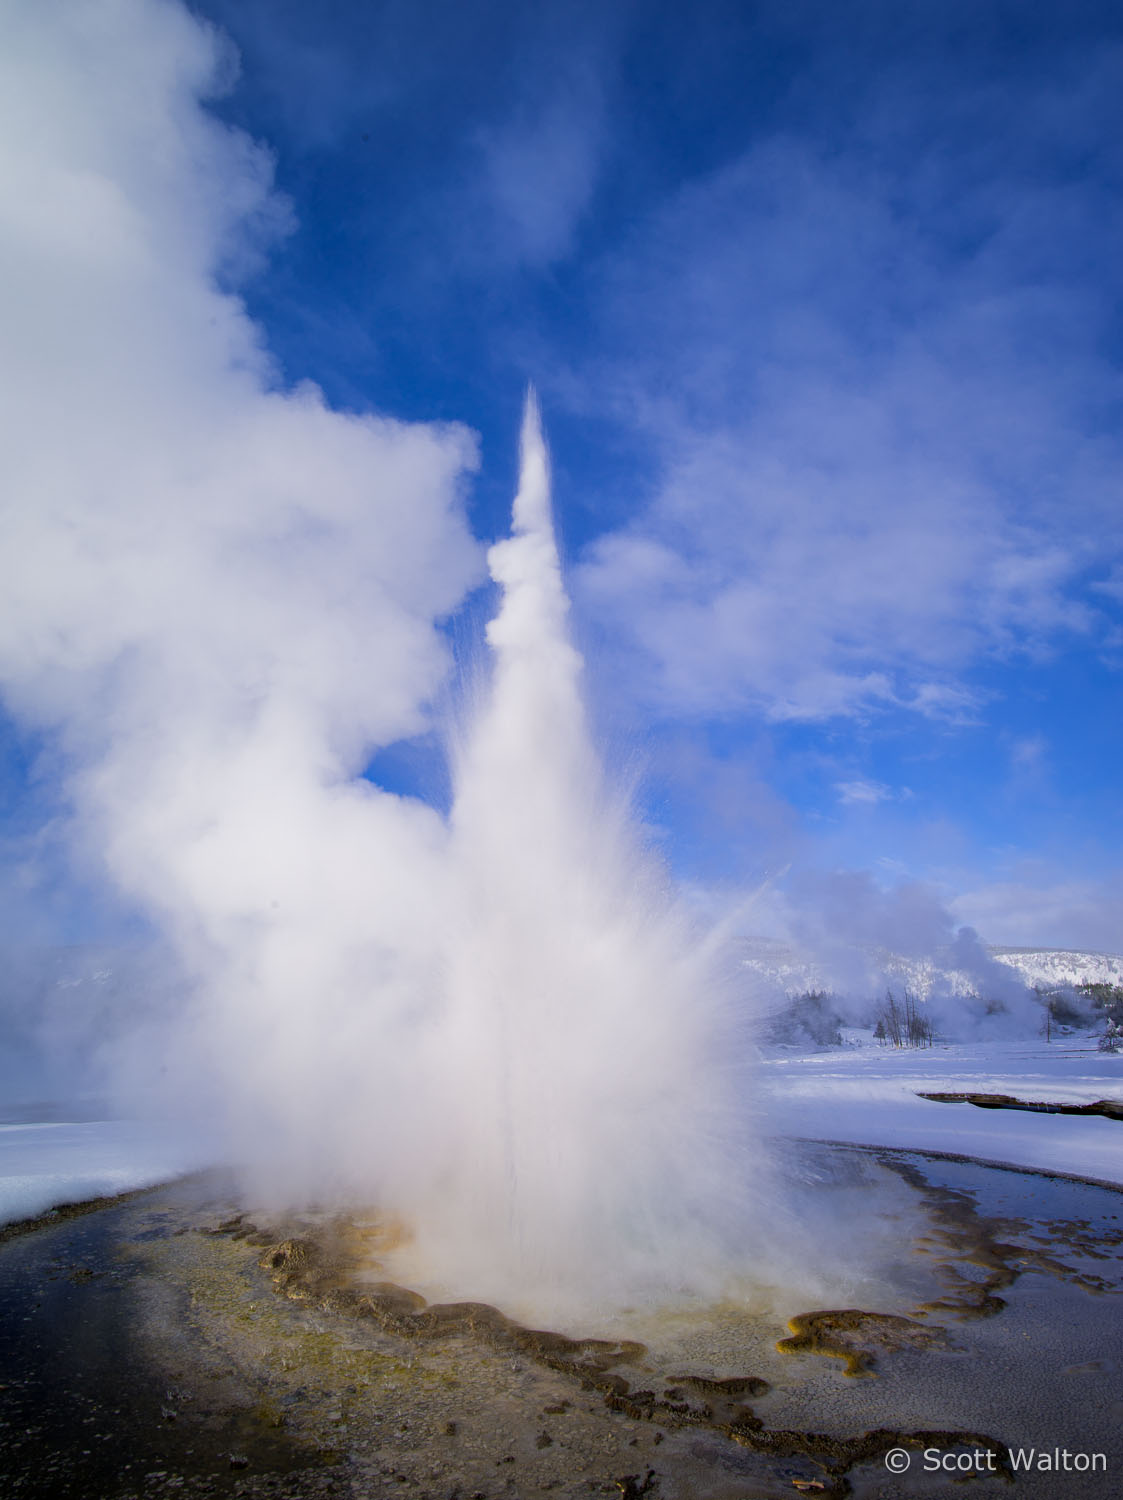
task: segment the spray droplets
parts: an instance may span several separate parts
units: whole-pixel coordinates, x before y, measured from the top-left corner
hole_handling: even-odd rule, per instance
[[[426,1256],[449,1277],[458,1261],[471,1265],[472,1286],[496,1297],[512,1290],[574,1297],[634,1291],[639,1282],[667,1289],[710,1274],[739,1192],[733,1161],[743,1128],[735,1094],[744,1090],[730,1051],[730,1006],[707,953],[678,909],[660,867],[645,853],[625,801],[608,787],[593,747],[580,688],[582,661],[566,633],[567,604],[552,526],[546,449],[533,392],[523,422],[521,473],[511,537],[490,549],[489,564],[503,596],[486,636],[492,652],[490,693],[467,734],[456,768],[450,851],[454,908],[448,930],[442,1029],[462,1072],[448,1087],[447,1167],[440,1191],[416,1213]]]

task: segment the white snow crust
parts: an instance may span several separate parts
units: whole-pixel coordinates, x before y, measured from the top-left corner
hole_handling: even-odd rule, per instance
[[[1123,1122],[1101,1117],[1034,1113],[926,1100],[919,1094],[968,1092],[1010,1095],[1025,1102],[1088,1103],[1106,1099],[1123,1100],[1123,1054],[1099,1053],[1094,1039],[1067,1037],[1048,1043],[1042,1039],[939,1045],[918,1049],[879,1046],[871,1036],[850,1032],[852,1045],[797,1056],[777,1048],[761,1060],[764,1103],[771,1129],[780,1135],[967,1155],[989,1161],[1123,1183]]]
[[[181,1126],[155,1125],[150,1122],[106,1120],[0,1123],[0,1224],[36,1216],[52,1208],[151,1186],[210,1164],[214,1157],[213,1147]]]

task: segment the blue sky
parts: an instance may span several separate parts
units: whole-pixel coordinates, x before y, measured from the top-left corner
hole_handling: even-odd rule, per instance
[[[463,493],[472,530],[486,541],[506,528],[523,387],[537,384],[555,466],[556,509],[593,712],[613,767],[637,781],[639,803],[680,880],[701,890],[733,890],[819,871],[866,871],[879,887],[925,881],[952,916],[997,942],[1123,949],[1120,672],[1123,667],[1123,320],[1123,16],[1112,4],[916,3],[481,4],[208,0],[190,9],[230,38],[210,113],[258,143],[252,182],[205,274],[243,302],[280,390],[313,380],[336,411],[460,423],[479,434],[479,465]],[[374,762],[386,785],[441,800],[437,739],[421,718]],[[28,808],[50,809],[41,778],[29,787],[29,731],[9,729],[3,741],[8,829],[26,843]],[[481,616],[479,599],[454,607],[448,635],[470,640]],[[432,596],[465,598],[469,573]]]

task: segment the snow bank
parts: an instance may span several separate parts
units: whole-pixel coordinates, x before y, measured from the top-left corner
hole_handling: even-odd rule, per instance
[[[0,1124],[0,1224],[40,1214],[51,1208],[154,1185],[210,1164],[215,1152],[201,1138],[188,1136],[182,1127],[161,1126],[133,1121],[90,1121],[82,1122],[16,1123]]]
[[[920,1093],[972,1092],[1010,1095],[1027,1102],[1088,1103],[1103,1099],[1123,1099],[1123,1056],[1098,1053],[1094,1042],[1068,1040],[1050,1045],[1043,1041],[961,1044],[913,1050],[874,1046],[848,1047],[804,1056],[766,1056],[761,1067],[771,1128],[778,1134],[853,1143],[947,1152],[998,1162],[1101,1179],[1123,1185],[1123,1124],[1110,1119],[981,1109],[967,1103],[946,1103],[919,1098]]]

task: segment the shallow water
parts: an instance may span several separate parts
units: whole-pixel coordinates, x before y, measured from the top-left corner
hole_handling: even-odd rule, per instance
[[[679,1396],[683,1377],[754,1377],[770,1387],[750,1400],[766,1432],[793,1430],[845,1439],[872,1429],[979,1433],[1037,1463],[1042,1450],[1058,1465],[1087,1454],[1096,1471],[1019,1470],[1019,1494],[1114,1496],[1123,1490],[1123,1442],[1123,1193],[1109,1186],[917,1153],[793,1142],[787,1149],[793,1209],[815,1235],[829,1235],[830,1256],[815,1272],[796,1275],[797,1289],[746,1280],[742,1296],[716,1304],[620,1310],[566,1331],[641,1342],[647,1352],[626,1373],[633,1387]],[[856,1465],[848,1476],[855,1493],[895,1495],[964,1483],[964,1470],[925,1472],[925,1465],[957,1461],[957,1451],[941,1438],[935,1457],[913,1449],[909,1474],[890,1477],[878,1463]],[[842,1335],[841,1351],[781,1349],[790,1316],[839,1307],[870,1315]],[[372,1276],[408,1272],[408,1249],[388,1258]],[[421,1285],[430,1300],[466,1295],[466,1289]],[[982,1456],[976,1486],[1003,1484]],[[848,1349],[861,1367],[848,1374]],[[651,1420],[665,1417],[656,1401]]]

